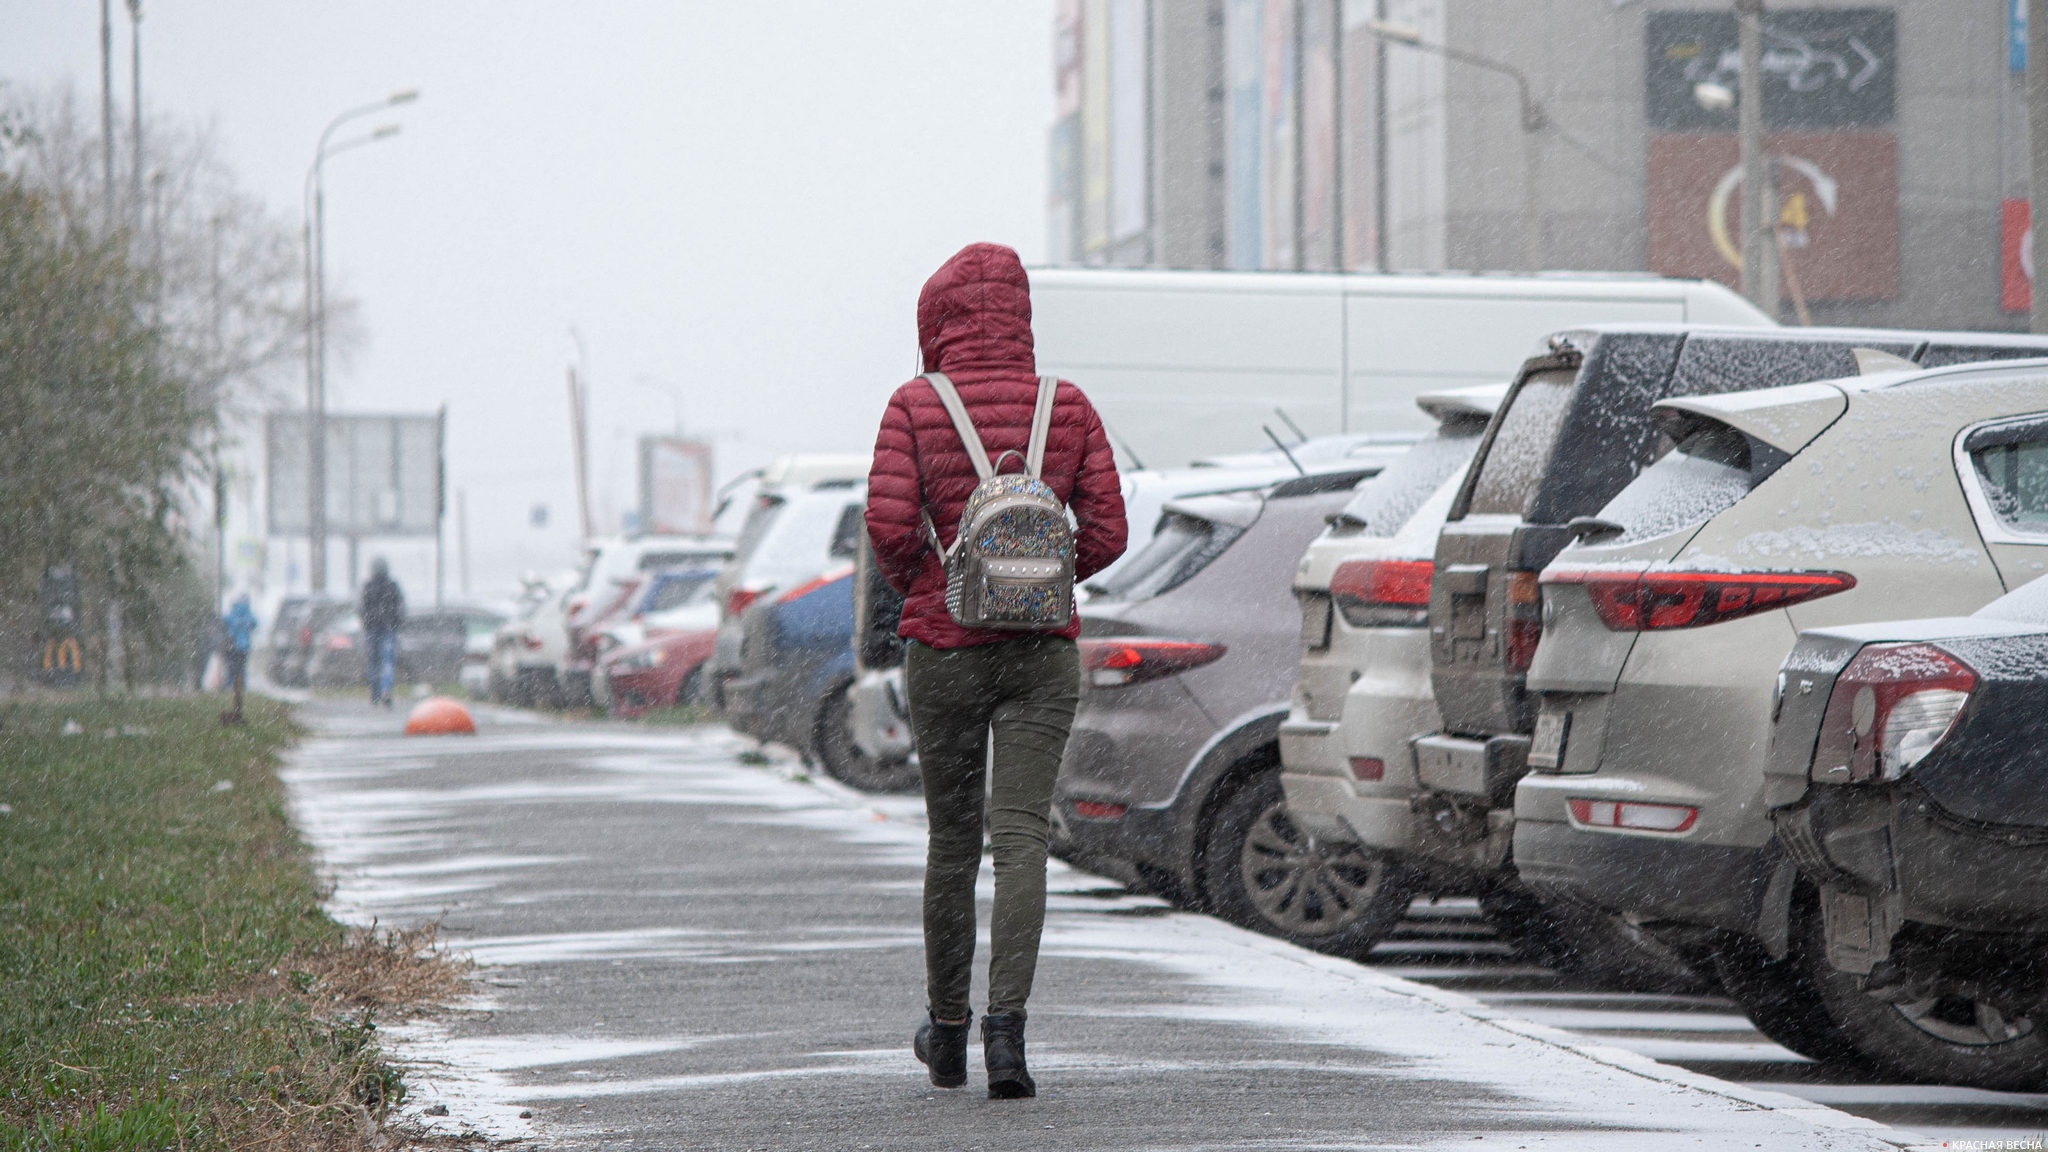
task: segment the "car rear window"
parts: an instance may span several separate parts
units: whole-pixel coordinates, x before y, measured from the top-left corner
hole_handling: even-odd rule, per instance
[[[2004,526],[2014,531],[2048,536],[2048,420],[2036,419],[2020,424],[1973,434],[1966,445],[1992,511]]]
[[[1469,464],[1484,426],[1475,421],[1444,427],[1390,463],[1383,472],[1358,486],[1356,494],[1332,524],[1335,534],[1385,538],[1393,537],[1446,480]]]
[[[1095,586],[1102,599],[1136,601],[1158,596],[1186,582],[1224,553],[1243,533],[1245,529],[1182,513],[1169,512],[1162,516],[1158,531],[1137,555],[1119,570],[1110,581]]]
[[[1669,453],[1647,468],[1599,512],[1597,518],[1622,527],[1621,534],[1597,537],[1598,542],[1621,544],[1658,537],[1700,525],[1734,505],[1774,470],[1773,462],[1760,459],[1767,451],[1754,446],[1746,435],[1725,425],[1708,422],[1687,436]]]
[[[1576,391],[1576,371],[1562,369],[1531,375],[1513,395],[1480,468],[1467,512],[1526,515]]]
[[[682,551],[650,551],[640,557],[636,567],[643,572],[650,572],[662,569],[691,566],[699,564],[722,562],[724,556],[722,552],[702,550]]]
[[[842,523],[851,515],[857,522],[864,497],[841,490],[812,492],[789,502],[776,517],[773,526],[760,540],[743,569],[747,581],[779,586],[806,580],[823,570],[833,560],[833,543]]]
[[[706,573],[660,579],[646,596],[640,607],[642,613],[660,612],[702,600],[708,594],[712,581],[712,573]]]

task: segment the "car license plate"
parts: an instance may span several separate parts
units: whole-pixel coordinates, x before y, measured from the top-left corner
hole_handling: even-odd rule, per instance
[[[1537,718],[1528,760],[1529,767],[1554,771],[1561,769],[1571,716],[1570,711],[1551,712],[1545,711]]]

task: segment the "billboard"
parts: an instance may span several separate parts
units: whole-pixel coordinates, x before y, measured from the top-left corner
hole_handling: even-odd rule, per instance
[[[344,537],[438,535],[443,503],[442,415],[375,415],[330,413],[325,417],[326,527],[329,535]],[[269,535],[308,533],[309,485],[307,415],[302,412],[281,412],[266,416],[267,522]]]
[[[660,535],[700,535],[710,533],[715,511],[715,491],[712,479],[712,448],[707,442],[657,436],[643,436],[639,443],[640,531]]]
[[[1894,117],[1897,64],[1896,19],[1890,8],[1773,8],[1763,16],[1763,114],[1766,128],[1792,130],[1866,128],[1890,125]],[[1695,98],[1695,85],[1710,82],[1738,91],[1740,76],[1736,18],[1725,6],[1721,9],[1650,12],[1646,22],[1646,111],[1655,131],[1735,131],[1737,114],[1733,108],[1708,109]]]
[[[1896,296],[1898,273],[1897,171],[1896,140],[1889,132],[1770,133],[1765,148],[1775,162],[1780,205],[1779,234],[1784,246],[1787,284],[1809,300],[1886,300]],[[1742,183],[1738,138],[1733,133],[1652,135],[1648,155],[1648,239],[1651,270],[1665,276],[1716,279],[1733,288],[1739,285]]]

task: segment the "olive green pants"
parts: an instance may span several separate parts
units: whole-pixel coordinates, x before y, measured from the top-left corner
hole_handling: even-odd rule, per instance
[[[975,888],[981,857],[985,790],[995,878],[991,932],[988,1013],[1023,1015],[1032,985],[1043,926],[1049,814],[1054,785],[1079,698],[1079,663],[1076,643],[1063,637],[1036,635],[966,648],[937,650],[912,642],[905,653],[906,684],[928,815],[929,835],[923,906],[929,1009],[940,1020],[966,1018],[976,938]],[[984,784],[993,737],[992,784]]]

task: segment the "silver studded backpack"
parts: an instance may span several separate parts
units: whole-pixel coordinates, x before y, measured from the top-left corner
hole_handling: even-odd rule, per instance
[[[952,620],[966,628],[1024,631],[1057,631],[1069,625],[1073,613],[1074,540],[1065,505],[1040,478],[1057,385],[1053,377],[1040,377],[1023,473],[1003,474],[997,470],[1016,452],[1006,450],[993,466],[955,387],[942,372],[924,374],[944,405],[980,480],[964,505],[953,547],[942,546],[928,510],[921,513],[928,541],[939,556],[947,577],[946,605]]]

